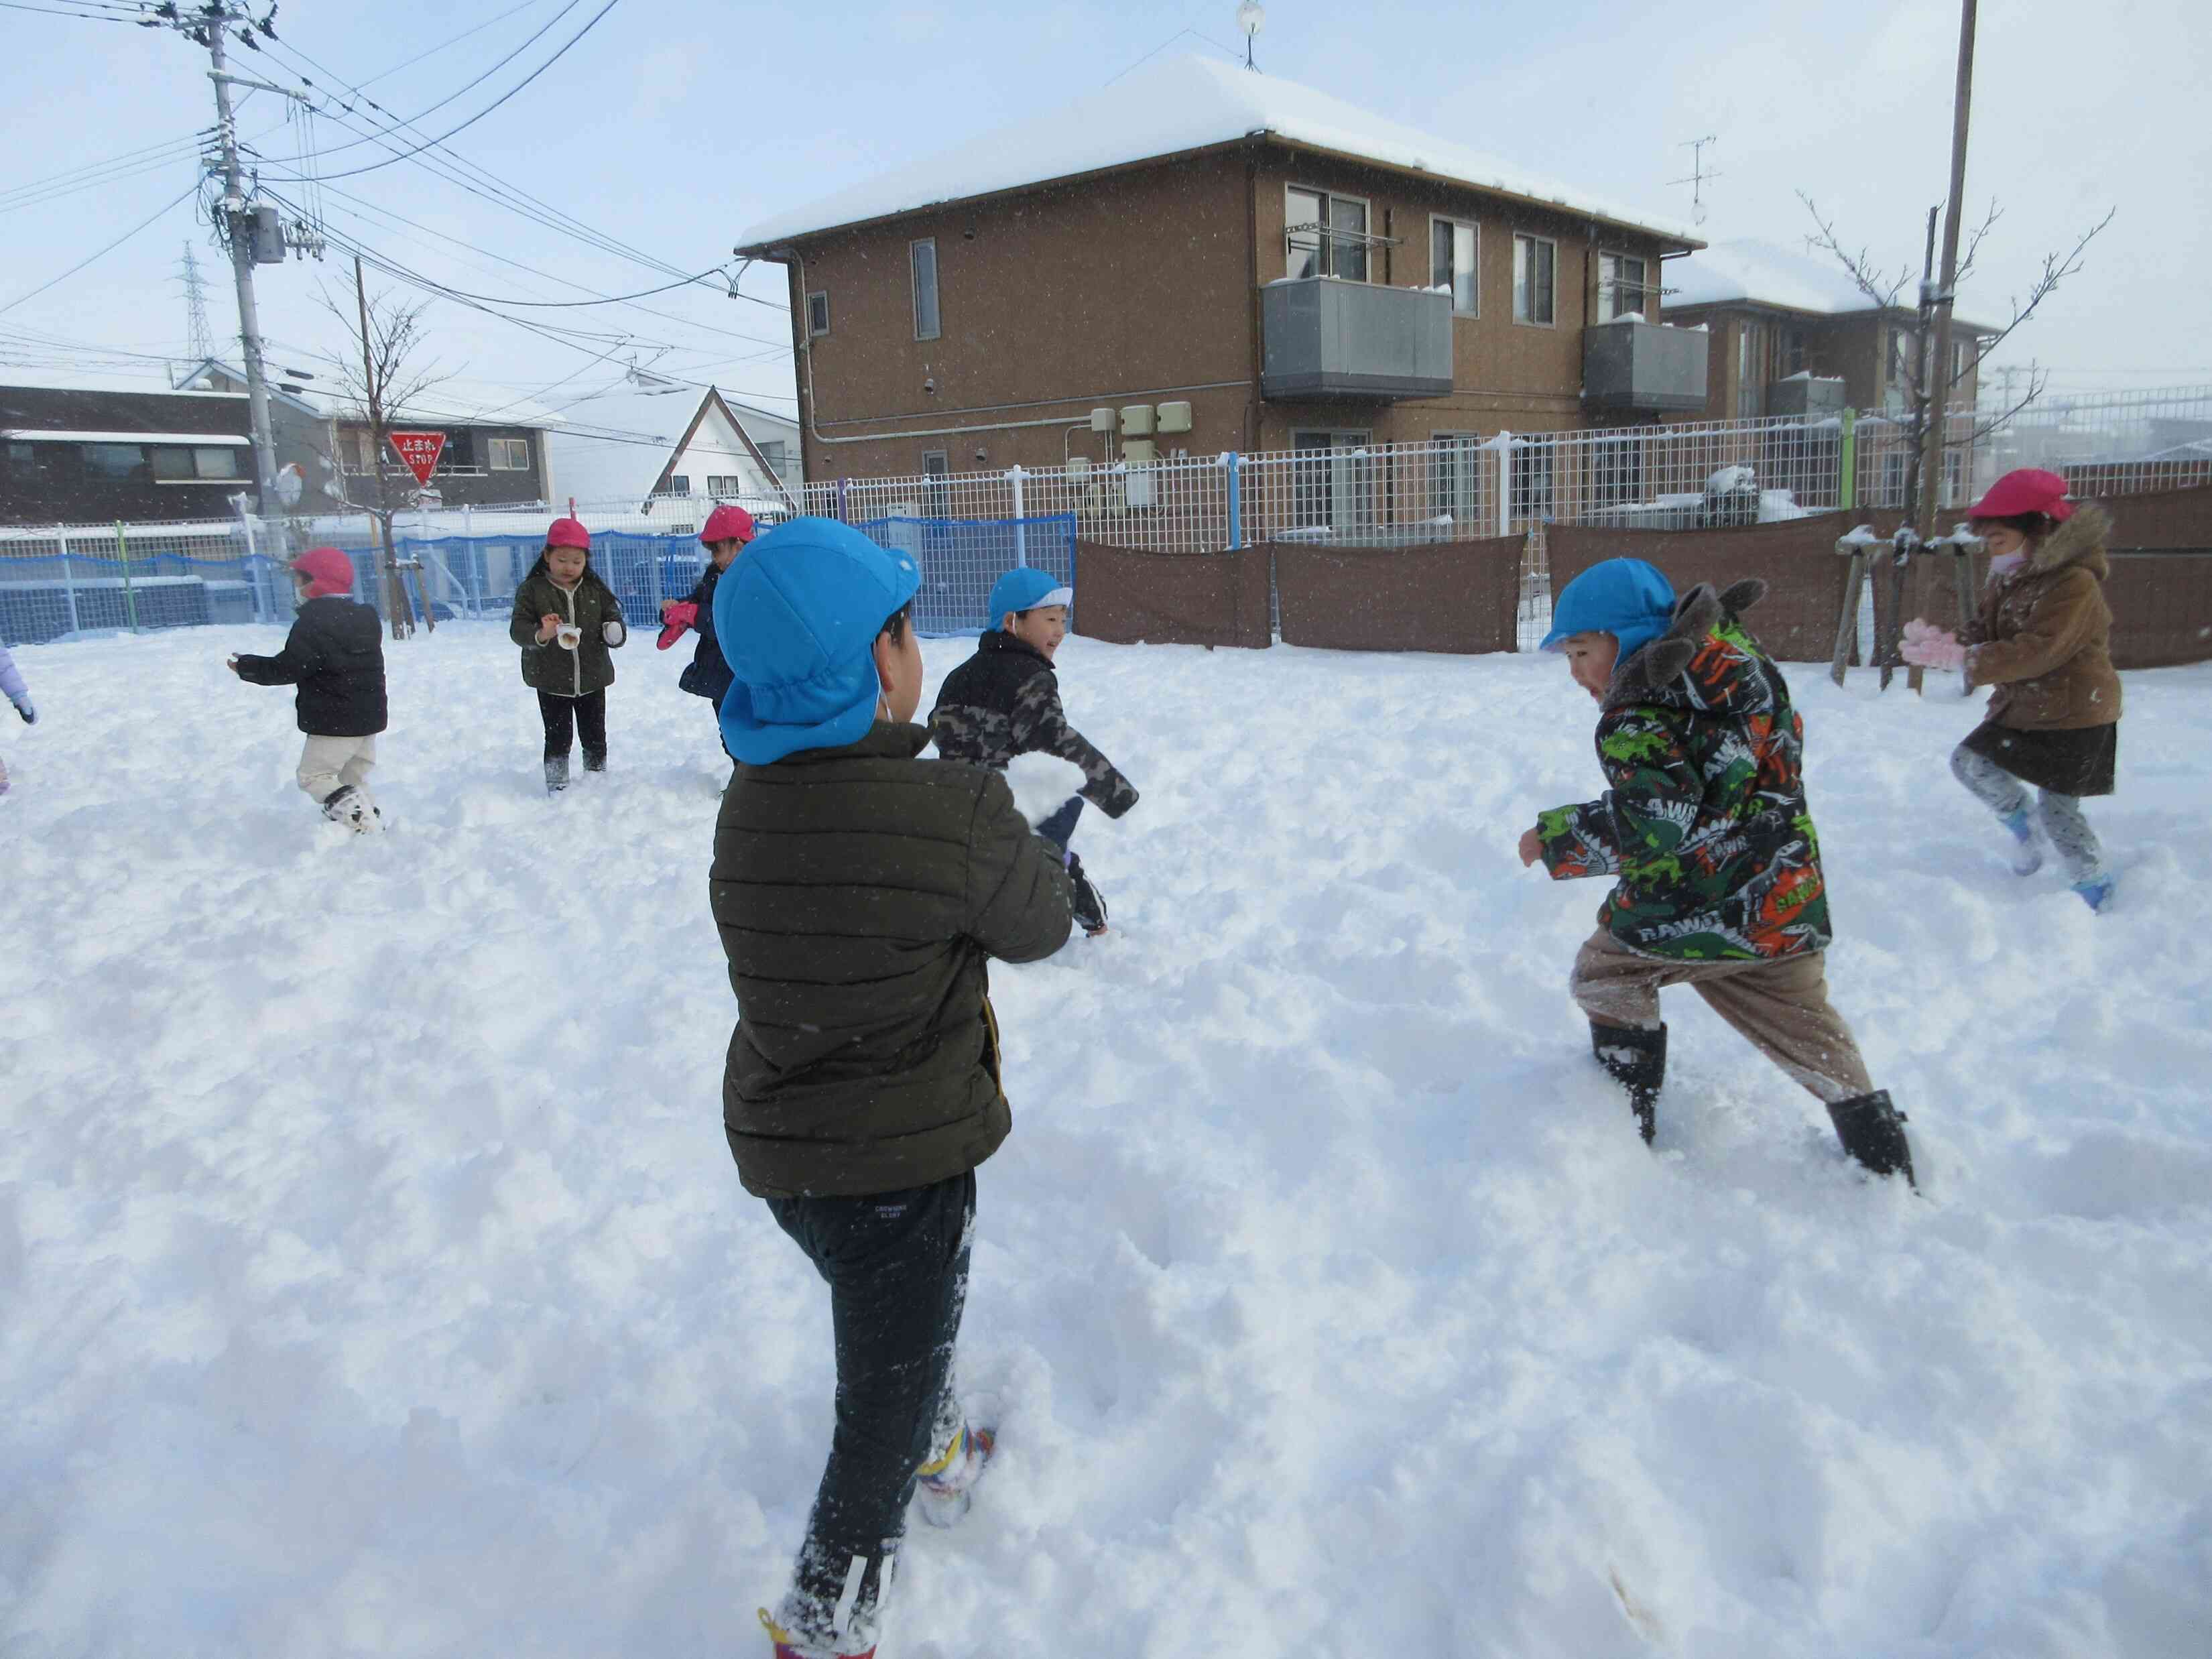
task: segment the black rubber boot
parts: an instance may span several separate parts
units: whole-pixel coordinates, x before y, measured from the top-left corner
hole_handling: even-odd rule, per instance
[[[607,770],[608,760],[607,751],[604,750],[586,750],[583,753],[583,769],[588,773],[604,773]]]
[[[545,787],[549,794],[561,792],[568,787],[569,781],[569,770],[568,756],[546,757],[544,763]]]
[[[1613,1079],[1627,1090],[1643,1140],[1651,1145],[1656,1133],[1655,1103],[1664,1081],[1668,1030],[1663,1023],[1655,1030],[1604,1025],[1592,1020],[1590,1026],[1593,1053]]]
[[[1874,1174],[1885,1176],[1900,1171],[1917,1191],[1909,1146],[1904,1127],[1907,1116],[1896,1109],[1886,1091],[1879,1091],[1831,1104],[1827,1107],[1844,1151]]]
[[[1097,937],[1109,931],[1109,917],[1105,901],[1086,876],[1078,857],[1071,853],[1066,855],[1066,867],[1071,882],[1073,918],[1087,937]]]

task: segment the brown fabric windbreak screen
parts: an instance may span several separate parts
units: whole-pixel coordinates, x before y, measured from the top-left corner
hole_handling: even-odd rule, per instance
[[[1346,650],[1479,653],[1515,649],[1516,611],[1525,538],[1516,536],[1389,549],[1331,547],[1282,543],[1272,547],[1283,641],[1287,644]]]
[[[1270,568],[1267,549],[1251,548],[1201,555],[1164,554],[1129,550],[1085,540],[1077,543],[1075,630],[1082,635],[1116,643],[1152,642],[1265,647],[1272,643]]]
[[[2129,550],[2142,549],[2212,550],[2212,486],[2101,497],[2100,503],[2114,519],[2110,547]]]
[[[1620,556],[1644,559],[1662,570],[1680,593],[1701,582],[1720,588],[1747,576],[1765,580],[1768,593],[1746,621],[1771,655],[1780,660],[1826,662],[1831,656],[1844,600],[1850,561],[1834,551],[1837,539],[1870,514],[1840,511],[1778,523],[1735,528],[1687,531],[1626,531],[1547,523],[1544,528],[1552,592],[1555,599],[1576,575],[1602,559]]]
[[[2105,595],[2113,614],[2109,647],[2115,667],[2125,670],[2185,665],[2212,660],[2212,552],[2152,552],[2111,554],[2111,574],[2105,585]]]

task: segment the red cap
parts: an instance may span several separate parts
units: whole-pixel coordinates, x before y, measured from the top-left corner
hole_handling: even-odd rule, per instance
[[[590,533],[577,519],[564,517],[553,521],[547,532],[545,544],[547,547],[573,547],[588,551],[591,544]]]
[[[703,544],[710,546],[729,539],[748,544],[757,533],[754,518],[744,508],[725,503],[713,507],[698,538]]]
[[[2039,513],[2059,523],[2072,516],[2076,504],[2067,497],[2068,483],[2060,475],[2042,469],[2020,469],[2008,473],[1996,481],[1981,500],[1969,509],[1969,519],[2003,518]]]
[[[351,593],[356,575],[349,556],[341,550],[328,546],[312,549],[301,553],[292,562],[292,570],[311,579],[304,597],[310,599]]]

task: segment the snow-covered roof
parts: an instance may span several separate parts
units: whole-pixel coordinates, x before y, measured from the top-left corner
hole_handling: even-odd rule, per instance
[[[148,364],[145,373],[126,370],[71,370],[14,368],[0,364],[0,387],[45,391],[106,392],[181,398],[217,398],[234,400],[245,397],[243,392],[175,390],[169,386],[159,365]]]
[[[0,440],[31,442],[58,442],[167,446],[250,447],[250,440],[243,435],[198,433],[185,434],[101,430],[0,428]]]
[[[1667,264],[1668,307],[1671,309],[1718,303],[1752,302],[1813,313],[1836,315],[1881,308],[1856,284],[1831,253],[1800,252],[1757,240],[1733,240],[1715,244]]]
[[[1334,152],[1558,207],[1695,245],[1698,239],[1680,225],[1602,200],[1445,138],[1366,112],[1329,94],[1216,60],[1186,55],[1157,61],[1097,91],[749,228],[739,240],[744,248],[764,247],[804,235],[924,208],[1261,136],[1303,148]]]

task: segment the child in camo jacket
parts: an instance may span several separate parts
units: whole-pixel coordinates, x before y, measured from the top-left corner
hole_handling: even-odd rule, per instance
[[[1541,860],[1555,880],[1601,875],[1618,878],[1575,963],[1570,991],[1589,1020],[1594,1054],[1628,1092],[1644,1140],[1651,1141],[1667,1049],[1659,990],[1688,983],[1722,1018],[1826,1104],[1844,1151],[1876,1174],[1913,1176],[1903,1115],[1872,1085],[1851,1032],[1827,1000],[1822,955],[1832,937],[1817,841],[1802,779],[1802,726],[1781,672],[1741,621],[1765,590],[1754,580],[1718,592],[1703,583],[1677,600],[1664,574],[1643,560],[1615,558],[1591,566],[1561,592],[1544,647],[1565,653],[1575,679],[1601,706],[1595,750],[1610,788],[1600,799],[1546,811],[1520,841],[1523,866]]]

